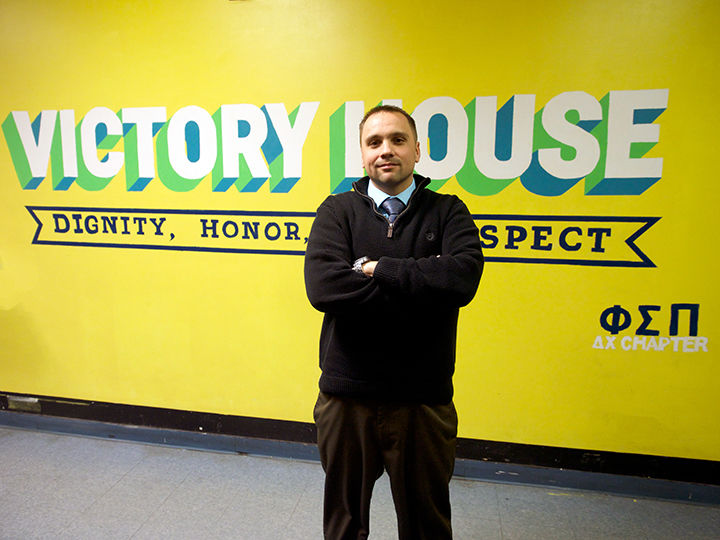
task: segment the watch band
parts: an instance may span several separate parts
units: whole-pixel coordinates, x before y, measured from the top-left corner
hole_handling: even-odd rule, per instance
[[[371,260],[368,256],[363,256],[354,261],[352,268],[354,271],[362,274],[363,273],[363,269],[362,268],[363,264]]]

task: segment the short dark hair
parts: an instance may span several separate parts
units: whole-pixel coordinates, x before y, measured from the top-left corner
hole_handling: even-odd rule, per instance
[[[359,125],[360,141],[362,145],[362,130],[367,119],[372,115],[383,112],[396,113],[402,114],[408,121],[410,125],[416,142],[418,139],[416,124],[412,116],[400,107],[393,105],[386,105],[382,104],[374,107],[367,112]]]

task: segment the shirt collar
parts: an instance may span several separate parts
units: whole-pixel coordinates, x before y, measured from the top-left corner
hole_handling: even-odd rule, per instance
[[[381,190],[369,179],[367,193],[375,203],[376,207],[380,208],[381,203],[390,196]],[[414,178],[412,179],[411,185],[399,194],[394,196],[400,200],[406,205],[407,205],[412,194],[415,189],[416,185]]]

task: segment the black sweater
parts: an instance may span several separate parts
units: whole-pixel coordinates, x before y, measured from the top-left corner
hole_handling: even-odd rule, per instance
[[[354,190],[327,198],[320,206],[309,237],[305,260],[305,279],[308,298],[315,308],[325,313],[320,338],[320,390],[332,394],[402,402],[447,403],[452,399],[458,309],[470,302],[475,294],[483,268],[483,258],[477,229],[465,205],[457,196],[439,194],[427,189],[428,179],[415,174],[416,188],[406,208],[391,227],[367,194],[368,177],[353,184]],[[353,262],[364,255],[378,262],[372,278],[351,270]]]

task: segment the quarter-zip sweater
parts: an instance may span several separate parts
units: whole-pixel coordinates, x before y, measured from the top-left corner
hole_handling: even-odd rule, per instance
[[[455,366],[456,334],[459,308],[469,303],[476,293],[483,267],[483,257],[477,229],[467,208],[458,197],[428,190],[429,179],[415,174],[416,189],[407,206],[392,224],[380,213],[367,193],[368,176],[354,183],[352,191],[330,196],[319,206],[308,241],[304,269],[307,294],[312,305],[324,314],[320,340],[320,390],[330,394],[401,402],[448,403],[453,397],[452,378]],[[377,262],[372,278],[352,270],[353,262],[364,255]]]

